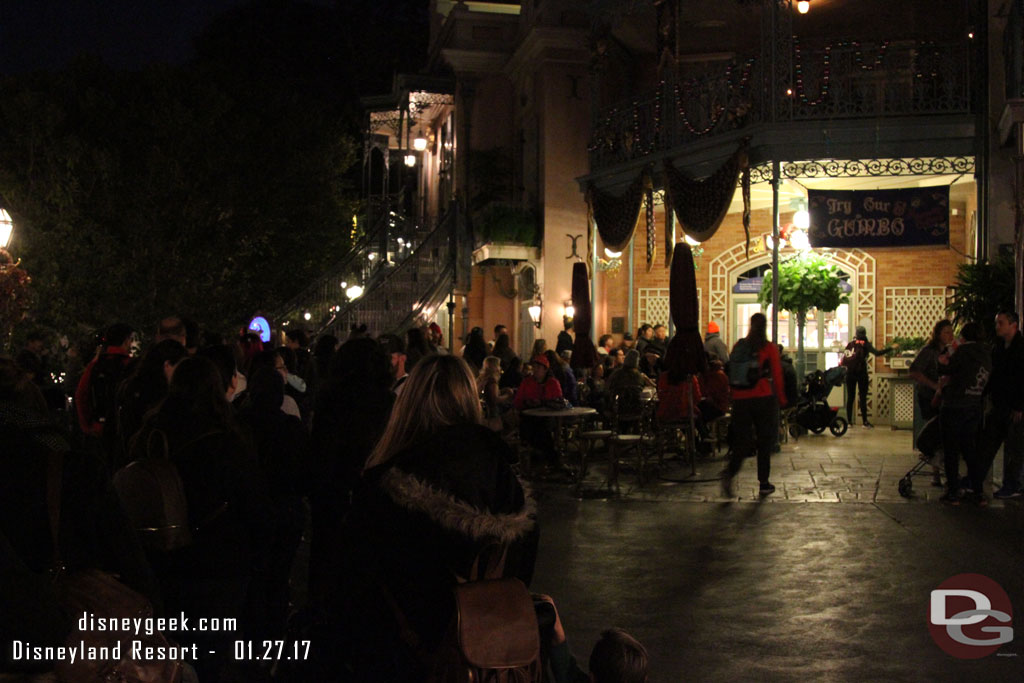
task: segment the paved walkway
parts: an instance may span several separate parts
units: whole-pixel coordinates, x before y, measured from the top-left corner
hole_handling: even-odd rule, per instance
[[[631,473],[622,473],[622,495],[577,498],[566,485],[539,485],[541,547],[533,589],[556,597],[575,652],[584,664],[601,629],[617,624],[640,638],[651,652],[651,681],[964,680],[1024,680],[1024,522],[1024,504],[994,501],[990,508],[944,506],[931,500],[938,493],[926,475],[915,483],[918,498],[899,497],[897,481],[915,463],[908,432],[855,427],[845,437],[809,436],[785,445],[773,460],[772,478],[779,492],[763,499],[756,496],[754,462],[747,462],[737,481],[738,499],[720,499],[717,480],[686,484],[661,481],[635,487]],[[958,660],[942,652],[931,639],[926,626],[929,592],[950,576],[965,572],[982,573],[1003,585],[1017,611],[1017,637],[995,655],[976,660]],[[722,465],[721,460],[699,463],[700,479],[713,479]]]
[[[911,443],[911,431],[880,426],[870,429],[854,425],[843,437],[836,437],[827,432],[819,435],[809,434],[797,440],[791,439],[772,458],[771,481],[777,488],[776,493],[765,498],[765,502],[791,502],[904,503],[936,501],[944,489],[931,486],[930,468],[913,478],[913,497],[901,497],[897,488],[900,480],[919,461]],[[698,502],[723,502],[718,477],[725,459],[721,456],[697,460],[697,475],[690,477],[688,468],[679,463],[669,463],[659,479],[653,479],[642,486],[628,469],[620,475],[620,495],[629,500],[668,500]],[[759,501],[755,459],[749,459],[734,481],[734,492],[739,502]],[[604,454],[600,452],[595,456],[596,466],[590,469],[584,491],[587,497],[597,495],[605,476]],[[1001,455],[992,470],[1001,473]],[[991,501],[994,506],[1002,505],[1001,501]],[[991,480],[987,491],[992,493]],[[961,475],[966,473],[961,463]]]

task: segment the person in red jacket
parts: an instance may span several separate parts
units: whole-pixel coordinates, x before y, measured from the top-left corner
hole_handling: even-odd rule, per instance
[[[550,363],[544,355],[538,355],[531,360],[532,374],[525,377],[516,392],[513,403],[516,410],[521,412],[525,409],[541,407],[546,401],[562,400],[561,384],[549,373]],[[556,450],[551,427],[546,418],[526,415],[521,415],[520,426],[520,433],[524,441],[541,451],[548,465],[554,467],[558,467],[558,454]]]
[[[766,334],[767,320],[763,314],[757,313],[751,316],[749,334],[735,345],[730,356],[731,363],[746,355],[745,350],[754,354],[762,371],[754,386],[741,388],[734,386],[732,392],[732,441],[731,456],[721,479],[722,492],[725,497],[733,497],[732,481],[744,461],[756,447],[760,495],[770,495],[776,488],[769,482],[770,468],[770,458],[778,433],[778,409],[787,405],[783,375],[777,346],[768,342]],[[748,345],[750,349],[740,350],[740,345]]]
[[[133,363],[129,346],[134,330],[124,323],[115,323],[108,328],[104,335],[101,352],[88,363],[78,384],[75,394],[75,406],[81,432],[98,441],[109,466],[117,460],[117,391],[121,382],[129,376]]]

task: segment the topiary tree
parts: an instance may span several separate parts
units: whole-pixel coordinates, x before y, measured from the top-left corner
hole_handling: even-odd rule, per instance
[[[812,309],[828,312],[834,311],[843,303],[848,303],[849,297],[842,289],[842,280],[839,269],[828,256],[813,252],[805,252],[779,263],[779,281],[778,304],[780,310],[787,310],[796,315],[798,330],[798,342],[797,367],[798,377],[803,377],[805,364],[803,339],[807,312]],[[767,271],[757,300],[766,307],[772,303],[772,272]]]

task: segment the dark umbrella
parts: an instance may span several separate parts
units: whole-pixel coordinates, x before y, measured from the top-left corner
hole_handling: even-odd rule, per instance
[[[664,368],[672,374],[678,376],[703,373],[707,366],[706,356],[699,329],[697,292],[692,252],[690,246],[684,242],[678,242],[674,248],[670,278],[670,313],[677,332],[669,344],[663,364]]]
[[[572,286],[572,297],[575,310],[573,325],[576,334],[570,361],[571,368],[582,368],[590,371],[597,363],[597,353],[591,338],[592,316],[588,277],[586,264],[578,262],[573,265]]]

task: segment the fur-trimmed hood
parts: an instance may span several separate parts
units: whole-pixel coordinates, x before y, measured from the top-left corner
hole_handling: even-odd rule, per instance
[[[523,539],[535,526],[535,503],[509,466],[510,449],[498,436],[482,426],[459,425],[447,428],[423,442],[399,454],[393,461],[382,466],[378,486],[398,507],[423,514],[445,531],[453,532],[472,541],[510,543]]]

